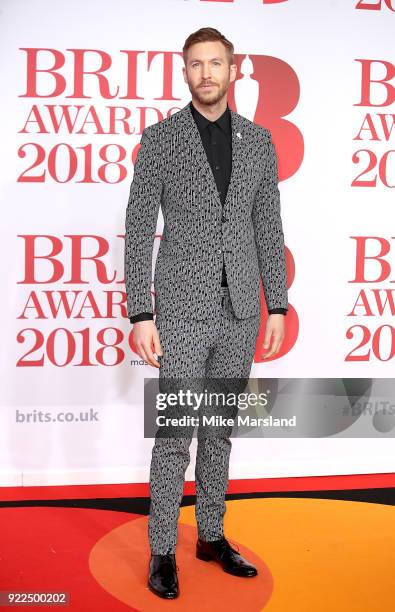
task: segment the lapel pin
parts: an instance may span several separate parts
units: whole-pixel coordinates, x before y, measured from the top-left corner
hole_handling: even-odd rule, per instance
[[[236,132],[238,133],[236,134],[238,138],[240,138],[241,140],[242,136],[240,132]]]

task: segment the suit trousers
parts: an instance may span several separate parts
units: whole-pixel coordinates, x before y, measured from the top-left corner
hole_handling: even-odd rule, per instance
[[[245,390],[253,361],[260,322],[260,314],[238,320],[233,311],[228,287],[220,287],[222,310],[215,318],[198,320],[157,314],[156,323],[163,351],[160,357],[159,386],[161,390],[171,388],[175,381],[194,381],[194,389],[201,388],[209,381],[216,382],[215,388],[228,379],[236,380],[229,388],[233,389],[244,380],[239,392]],[[150,507],[148,523],[148,538],[152,554],[175,553],[177,543],[179,510],[183,495],[185,472],[190,460],[189,449],[195,427],[184,428],[181,435],[160,435],[159,427],[152,450],[150,470]],[[201,428],[199,424],[195,472],[196,492],[195,513],[199,538],[208,541],[218,540],[224,536],[223,518],[226,511],[225,498],[229,476],[229,461],[232,444],[230,438],[232,427],[220,427],[211,435],[200,435]],[[211,415],[217,409],[211,406]],[[238,407],[232,415],[234,419]]]

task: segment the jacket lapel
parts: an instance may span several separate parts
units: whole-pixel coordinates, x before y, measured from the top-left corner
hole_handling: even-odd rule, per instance
[[[220,206],[222,205],[215,180],[201,138],[198,128],[191,112],[189,103],[180,110],[183,119],[181,127],[185,140],[185,145],[193,152],[193,157],[207,179],[208,183]],[[236,133],[242,133],[242,129],[240,123],[239,115],[230,108],[231,120],[232,146],[232,165],[231,174],[224,207],[224,211],[228,208],[237,184],[241,177],[245,153],[243,138],[238,137]]]

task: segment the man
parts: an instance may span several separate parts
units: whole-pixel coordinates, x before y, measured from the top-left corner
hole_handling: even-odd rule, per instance
[[[230,82],[235,80],[237,67],[233,62],[233,45],[215,28],[202,28],[188,37],[183,48],[183,74],[192,96],[191,102],[170,117],[143,130],[127,207],[125,245],[125,278],[129,319],[134,325],[134,341],[137,352],[148,364],[159,368],[159,380],[199,378],[208,379],[248,378],[254,356],[260,321],[259,287],[262,280],[268,315],[264,337],[265,359],[278,353],[284,337],[284,319],[288,306],[284,245],[278,185],[277,159],[270,131],[232,111],[226,102]],[[150,476],[151,500],[148,533],[151,550],[148,585],[153,592],[164,598],[178,597],[179,588],[175,555],[179,509],[182,498],[185,472],[190,460],[189,451],[192,433],[182,437],[156,437],[152,453]],[[227,434],[198,438],[196,465],[196,516],[198,531],[196,555],[201,560],[215,560],[227,572],[244,577],[257,576],[257,569],[233,548],[225,537],[223,524],[231,442]],[[151,294],[153,243],[160,204],[163,212],[164,226],[154,274],[156,319],[154,324]]]

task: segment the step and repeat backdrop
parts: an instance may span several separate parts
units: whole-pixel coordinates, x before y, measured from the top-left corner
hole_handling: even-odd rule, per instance
[[[231,478],[395,471],[393,436],[395,431],[395,126],[395,0],[126,0],[54,3],[47,0],[1,0],[0,64],[2,81],[1,110],[1,294],[0,485],[60,484],[147,481],[153,439],[144,437],[144,384],[159,373],[135,354],[132,327],[127,319],[123,261],[126,206],[142,129],[179,111],[191,98],[182,74],[182,45],[189,34],[205,25],[217,28],[234,44],[238,78],[230,85],[228,101],[233,110],[271,130],[278,156],[281,201],[289,284],[289,310],[286,320],[286,337],[280,354],[267,362],[260,357],[266,314],[262,297],[262,323],[251,377],[258,386],[278,378],[276,391],[305,423],[298,436],[248,433],[233,439]],[[154,265],[164,223],[160,211],[154,246]],[[339,387],[344,389],[343,408],[339,411]],[[194,454],[186,476],[193,479]]]

